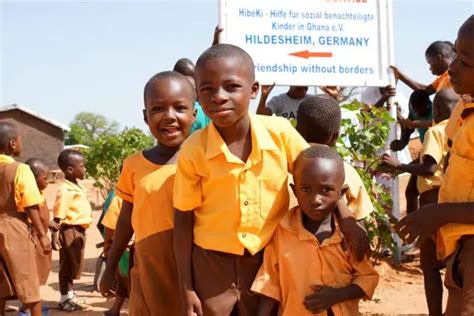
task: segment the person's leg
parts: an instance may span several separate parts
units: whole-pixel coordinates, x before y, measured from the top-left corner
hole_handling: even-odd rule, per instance
[[[474,236],[464,236],[462,240],[463,245],[459,256],[458,273],[462,279],[462,309],[461,311],[462,315],[474,315]]]
[[[405,191],[406,203],[407,214],[409,214],[414,211],[417,210],[419,205],[418,202],[419,193],[417,187],[417,176],[411,174]]]
[[[5,316],[6,303],[6,299],[2,298],[0,298],[0,316]]]
[[[41,316],[42,314],[42,306],[41,301],[37,302],[24,304],[25,309],[29,310],[32,316]]]
[[[439,316],[443,315],[442,306],[443,287],[440,269],[442,265],[437,259],[436,250],[436,245],[433,239],[429,238],[420,246],[420,265],[423,273],[424,281],[425,294],[427,302],[429,313],[430,316]]]
[[[237,271],[239,294],[239,300],[237,305],[238,309],[238,316],[252,316],[257,314],[259,301],[259,296],[256,294],[251,292],[250,290],[256,275],[263,261],[263,250],[254,255],[247,254],[243,256],[238,257],[237,264]]]

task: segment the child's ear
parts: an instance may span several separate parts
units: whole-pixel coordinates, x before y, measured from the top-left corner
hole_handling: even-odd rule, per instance
[[[330,143],[330,147],[333,147],[336,143],[340,133],[340,129],[339,129],[332,135]]]
[[[143,119],[146,124],[148,124],[147,113],[146,114],[146,109],[143,109]]]
[[[195,107],[193,110],[193,122],[196,121],[197,115],[197,110]]]
[[[296,189],[294,184],[292,183],[289,184],[291,188],[293,193],[296,195]]]
[[[73,172],[73,167],[72,166],[68,166],[66,170],[69,174],[72,174]]]
[[[256,81],[252,84],[251,91],[251,99],[255,99],[257,96],[259,92],[260,88],[259,82],[257,81]]]
[[[344,197],[346,194],[349,188],[347,184],[344,184],[341,190],[340,197],[340,199]]]
[[[17,145],[16,139],[10,139],[9,144],[9,146],[13,152],[16,149]]]

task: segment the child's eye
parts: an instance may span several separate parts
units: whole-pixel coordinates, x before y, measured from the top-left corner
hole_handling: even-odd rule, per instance
[[[161,112],[163,111],[163,107],[159,106],[156,106],[152,107],[151,111],[154,112]]]
[[[302,187],[299,189],[303,192],[308,193],[312,192],[310,191],[312,190],[308,187]]]
[[[199,90],[202,91],[200,92],[207,93],[212,91],[212,88],[210,87],[203,87]]]
[[[237,89],[241,87],[239,84],[230,84],[228,85],[227,86],[227,90],[232,90]]]
[[[187,109],[187,107],[185,106],[180,105],[182,106],[175,106],[175,110],[179,112],[185,112]]]
[[[326,187],[322,189],[322,192],[326,194],[331,192],[334,191],[332,188]]]

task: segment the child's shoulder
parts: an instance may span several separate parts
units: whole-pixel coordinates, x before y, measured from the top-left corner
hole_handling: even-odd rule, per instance
[[[260,122],[270,134],[281,134],[285,135],[287,134],[289,130],[294,131],[296,131],[292,125],[291,125],[290,121],[285,118],[281,117],[274,116],[258,115],[253,115],[253,120],[256,121]]]

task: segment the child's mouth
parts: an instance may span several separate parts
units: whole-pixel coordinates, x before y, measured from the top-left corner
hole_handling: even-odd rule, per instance
[[[171,126],[169,127],[167,127],[161,128],[162,133],[166,135],[167,136],[175,136],[180,133],[180,129],[179,127]]]

